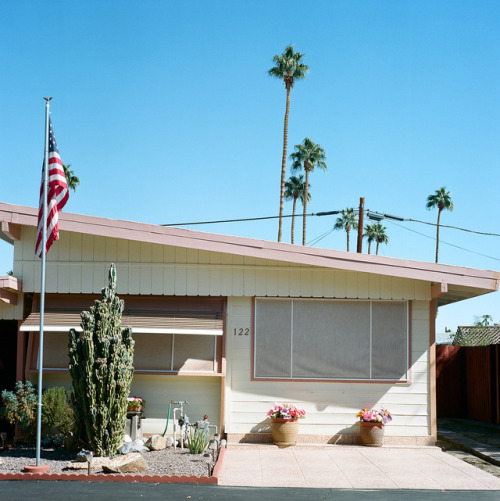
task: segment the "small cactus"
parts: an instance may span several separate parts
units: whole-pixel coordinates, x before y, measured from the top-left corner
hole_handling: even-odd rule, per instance
[[[81,325],[83,332],[79,333],[72,328],[69,333],[69,370],[73,385],[73,404],[77,429],[80,440],[98,456],[109,456],[114,455],[122,443],[125,431],[127,402],[134,370],[133,365],[134,342],[131,328],[121,328],[121,320],[124,304],[115,294],[116,288],[116,265],[111,264],[109,272],[109,286],[102,289],[102,300],[96,300],[90,311],[81,312]]]

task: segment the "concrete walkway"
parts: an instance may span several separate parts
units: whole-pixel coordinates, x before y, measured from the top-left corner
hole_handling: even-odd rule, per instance
[[[304,487],[350,489],[379,489],[500,490],[500,479],[441,451],[438,447],[389,447],[375,448],[352,446],[297,445],[289,448],[279,448],[274,445],[261,445],[229,444],[224,460],[218,484],[228,486],[285,487]]]

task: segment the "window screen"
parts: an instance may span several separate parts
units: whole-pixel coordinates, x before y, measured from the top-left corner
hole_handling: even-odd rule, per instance
[[[406,303],[378,302],[374,302],[372,306],[372,377],[376,379],[382,378],[399,379],[404,375],[406,378],[407,364],[407,344],[406,340],[407,324],[407,308]]]
[[[67,332],[44,332],[43,341],[44,341],[43,360],[43,365],[44,369],[68,369],[69,361],[69,340]]]
[[[408,325],[406,302],[308,300],[277,300],[257,299],[255,303],[254,374],[256,378],[331,379],[352,379],[397,380],[407,377]]]
[[[214,371],[214,358],[216,337],[204,335],[175,335],[174,340],[174,364],[173,369],[177,371]]]
[[[305,301],[293,300],[293,370],[292,377],[297,378],[364,378],[369,377],[369,366],[366,362],[369,356],[370,345],[369,332],[369,303],[343,302]]]
[[[292,302],[287,300],[267,300],[263,301],[257,301],[259,306],[256,310],[255,321],[255,332],[259,334],[255,338],[255,375],[258,377],[291,377],[291,320]]]
[[[134,351],[134,370],[171,370],[172,348],[172,335],[165,334],[143,333],[134,334],[133,332],[132,336],[135,342]]]

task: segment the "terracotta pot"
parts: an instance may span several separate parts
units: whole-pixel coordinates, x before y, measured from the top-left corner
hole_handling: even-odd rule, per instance
[[[127,408],[127,412],[138,412],[142,411],[142,405],[138,405],[140,406],[128,406]]]
[[[271,418],[271,430],[273,442],[274,444],[282,446],[288,446],[295,445],[297,441],[299,424],[298,422],[299,418],[295,417],[290,419],[278,418]]]
[[[366,446],[379,447],[383,445],[384,437],[384,425],[379,422],[366,422],[360,421],[360,435],[362,444]]]

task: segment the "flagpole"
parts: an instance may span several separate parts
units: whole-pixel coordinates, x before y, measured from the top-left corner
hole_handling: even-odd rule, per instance
[[[38,379],[38,401],[37,424],[36,451],[36,466],[40,467],[41,433],[42,395],[43,361],[44,320],[45,294],[45,278],[47,230],[47,201],[48,181],[49,159],[49,113],[50,115],[49,104],[51,98],[43,98],[46,100],[45,113],[45,138],[44,161],[43,206],[42,242],[41,259],[41,278],[40,301],[40,319],[39,342],[38,370],[39,374]]]

